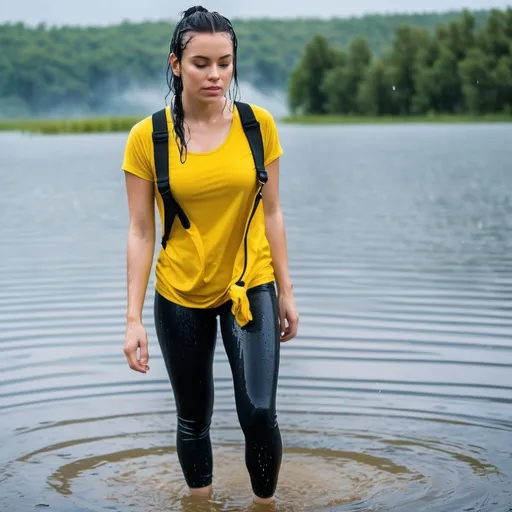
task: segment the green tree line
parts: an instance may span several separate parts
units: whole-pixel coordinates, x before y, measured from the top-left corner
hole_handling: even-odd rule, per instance
[[[174,22],[128,23],[105,27],[54,27],[43,25],[31,27],[19,24],[0,24],[0,117],[43,116],[59,109],[58,116],[72,107],[81,112],[108,113],[114,99],[133,86],[162,88],[162,99],[166,93],[165,76],[168,49]],[[345,19],[292,19],[288,20],[256,19],[237,19],[233,21],[239,42],[239,67],[240,79],[262,89],[276,89],[287,90],[290,74],[297,65],[304,47],[317,34],[322,34],[329,43],[336,47],[344,47],[360,36],[364,37],[373,54],[381,55],[390,44],[398,26],[421,27],[432,33],[437,25],[456,19],[461,12],[448,12],[437,14],[372,15]],[[473,13],[476,24],[482,27],[489,13],[482,10]],[[121,113],[140,113],[125,111]]]
[[[437,26],[434,31],[421,27],[403,24],[397,27],[389,48],[380,56],[375,55],[367,38],[358,36],[345,48],[334,45],[323,35],[315,35],[306,46],[300,61],[291,74],[289,86],[289,103],[293,112],[305,114],[362,115],[380,116],[384,115],[467,114],[477,115],[495,113],[512,114],[512,7],[505,10],[492,10],[482,27],[473,13],[464,10],[458,18]]]

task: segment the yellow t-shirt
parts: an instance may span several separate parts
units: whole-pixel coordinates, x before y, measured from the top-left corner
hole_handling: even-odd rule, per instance
[[[233,303],[232,310],[241,326],[252,319],[246,292],[248,288],[272,281],[274,277],[270,248],[265,232],[263,200],[259,205],[250,225],[247,240],[247,266],[243,279],[243,289],[236,285],[244,266],[244,235],[256,195],[259,190],[252,153],[242,126],[238,110],[234,108],[232,124],[228,136],[216,150],[202,153],[187,152],[186,162],[181,165],[178,147],[174,139],[170,111],[167,106],[170,182],[173,195],[192,224],[186,231],[176,215],[165,250],[161,247],[156,265],[156,290],[168,300],[187,307],[202,308],[215,307],[231,299]],[[126,145],[122,169],[143,179],[155,182],[155,195],[162,226],[164,222],[162,201],[156,183],[152,136],[152,119],[150,115],[131,128]],[[273,117],[265,108],[251,105],[261,128],[265,155],[265,167],[283,154]]]

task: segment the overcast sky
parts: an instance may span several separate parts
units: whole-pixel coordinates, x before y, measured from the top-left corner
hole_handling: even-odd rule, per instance
[[[117,23],[125,19],[134,21],[151,20],[175,20],[179,13],[195,3],[190,2],[167,0],[15,0],[0,0],[0,23],[22,21],[31,25],[43,22],[53,25],[71,24],[76,25],[99,25]],[[350,0],[218,0],[214,1],[206,0],[201,4],[211,10],[216,10],[229,17],[293,17],[297,16],[320,17],[359,15],[370,12],[399,12],[440,11],[465,8],[473,9],[512,6],[512,0]]]

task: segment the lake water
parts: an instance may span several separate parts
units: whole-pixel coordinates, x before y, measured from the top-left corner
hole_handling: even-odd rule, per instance
[[[299,338],[283,346],[278,406],[285,451],[278,492],[278,511],[472,511],[509,512],[512,501],[512,125],[381,126],[279,127],[285,153],[282,164],[282,202],[286,217],[291,268],[301,320]],[[0,363],[0,504],[5,511],[127,511],[134,512],[251,510],[251,493],[243,457],[243,438],[236,418],[230,372],[220,339],[215,362],[216,398],[212,432],[215,461],[215,496],[210,504],[188,499],[175,451],[175,407],[154,331],[152,313],[153,277],[149,287],[145,316],[150,342],[150,372],[145,376],[129,370],[123,353],[125,317],[125,245],[128,215],[121,162],[126,134],[51,136],[28,136],[0,134],[0,345],[3,354]]]

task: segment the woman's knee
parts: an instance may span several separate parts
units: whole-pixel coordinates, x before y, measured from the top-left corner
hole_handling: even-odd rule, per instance
[[[239,415],[240,424],[243,431],[246,435],[257,436],[265,435],[265,433],[277,427],[277,415],[275,409],[266,407],[254,407],[244,411],[244,414]]]
[[[199,440],[209,437],[211,422],[211,417],[199,419],[188,419],[178,416],[177,421],[177,428],[181,439],[185,441]]]

